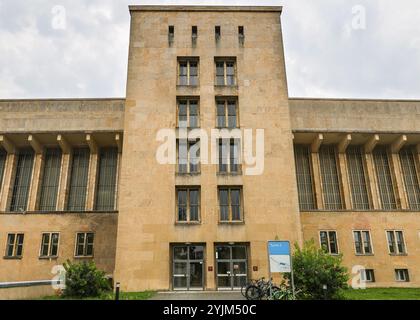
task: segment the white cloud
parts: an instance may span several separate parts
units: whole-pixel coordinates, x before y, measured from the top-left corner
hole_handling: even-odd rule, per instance
[[[397,11],[395,1],[387,0],[295,0],[267,1],[243,0],[195,1],[189,0],[181,4],[284,5],[282,18],[290,96],[392,98],[420,98],[420,25],[417,20],[420,15],[420,3],[416,0],[400,0]],[[0,98],[85,97],[125,96],[125,88],[128,51],[129,19],[128,4],[136,1],[120,0],[79,0],[43,1],[0,0]],[[366,30],[356,30],[352,28],[352,9],[356,4],[366,8]],[[56,5],[64,6],[66,15],[66,28],[62,30],[53,30],[51,23],[53,16],[51,10]],[[176,0],[163,1],[137,1],[144,4],[178,4]]]

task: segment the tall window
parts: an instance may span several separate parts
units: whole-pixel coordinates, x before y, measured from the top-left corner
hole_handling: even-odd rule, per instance
[[[110,148],[101,148],[99,154],[98,175],[97,180],[95,209],[101,211],[115,210],[116,183],[117,177],[118,155],[118,149],[112,147]]]
[[[220,99],[216,101],[217,107],[217,128],[238,128],[239,126],[238,114],[237,101],[234,99]]]
[[[6,248],[5,257],[8,258],[21,258],[23,253],[24,234],[20,233],[9,233],[7,237],[7,241]]]
[[[177,222],[200,222],[200,189],[197,187],[188,187],[184,188],[180,187],[176,189],[177,203]]]
[[[0,192],[2,188],[2,187],[4,171],[6,165],[7,153],[2,149],[0,149]]]
[[[57,148],[48,148],[45,153],[44,168],[42,178],[40,194],[39,210],[44,211],[52,211],[56,210],[57,196],[60,176],[61,166],[61,162],[62,154],[61,149]]]
[[[300,145],[295,145],[294,148],[295,161],[298,192],[300,211],[308,210],[312,210],[316,209],[315,204],[315,197],[313,187],[311,164],[310,154],[310,150],[308,146]]]
[[[94,233],[90,232],[82,232],[76,234],[76,241],[75,256],[78,257],[92,257],[94,252]]]
[[[241,205],[242,199],[241,195],[242,193],[242,189],[238,187],[230,187],[232,188],[224,187],[220,187],[218,191],[219,193],[220,220],[222,222],[238,222],[243,221],[243,215]]]
[[[217,59],[215,60],[216,72],[216,85],[221,86],[232,86],[236,84],[236,61],[233,57],[229,59]]]
[[[338,210],[342,209],[342,201],[339,175],[337,165],[337,159],[335,147],[331,145],[322,145],[319,150],[319,155],[322,183],[323,191],[324,205],[325,209],[330,210]]]
[[[241,151],[241,144],[240,139],[235,139],[218,139],[218,155],[219,169],[219,173],[239,173],[241,169],[240,170],[241,158],[240,159]]]
[[[404,181],[406,189],[408,201],[409,208],[412,210],[420,210],[420,189],[418,177],[416,168],[414,155],[411,148],[404,148],[399,152]]]
[[[382,209],[389,210],[393,210],[397,208],[395,197],[393,181],[390,166],[387,152],[386,148],[382,146],[379,146],[374,149],[373,154],[374,161],[375,165],[379,192],[382,205]]]
[[[49,258],[58,256],[59,234],[60,233],[43,233],[42,236],[40,254],[40,258],[44,258],[48,257]]]
[[[408,269],[395,269],[395,275],[396,281],[401,282],[410,282],[409,275]]]
[[[189,86],[197,86],[198,84],[198,79],[199,75],[198,72],[199,62],[198,58],[181,58],[179,59],[178,60],[178,85]]]
[[[15,212],[26,211],[30,188],[32,175],[33,166],[34,158],[34,153],[32,149],[22,149],[18,151],[16,173],[12,193],[12,195],[10,207],[10,211]]]
[[[179,99],[177,105],[178,106],[177,111],[178,116],[177,119],[178,122],[177,125],[180,128],[197,128],[200,126],[199,117],[199,106],[198,99]]]
[[[67,210],[72,211],[84,211],[85,207],[87,188],[89,168],[89,164],[90,152],[88,148],[74,148],[73,151],[73,155],[72,159],[69,192],[67,206]]]
[[[326,252],[330,254],[337,254],[339,253],[338,248],[337,236],[336,231],[320,231],[320,240],[321,248]]]
[[[177,146],[178,174],[195,174],[200,172],[200,142],[198,139],[193,141],[185,139],[178,139],[177,142]]]
[[[364,165],[363,160],[363,156],[361,147],[357,146],[349,146],[346,151],[348,166],[348,172],[352,198],[353,208],[360,210],[369,210],[370,206]]]
[[[373,253],[372,248],[370,233],[369,231],[354,231],[353,233],[354,237],[355,249],[356,254],[361,255],[368,255]]]
[[[406,254],[406,250],[404,238],[403,231],[389,230],[391,231],[387,231],[387,237],[389,253],[393,255],[404,254]]]

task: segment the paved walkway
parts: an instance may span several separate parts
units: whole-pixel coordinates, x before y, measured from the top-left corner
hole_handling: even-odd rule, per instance
[[[173,292],[159,292],[149,300],[245,300],[241,293],[236,291],[234,292],[209,291],[208,291],[177,291]]]

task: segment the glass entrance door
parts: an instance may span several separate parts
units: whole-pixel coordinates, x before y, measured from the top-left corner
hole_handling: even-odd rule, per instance
[[[173,247],[173,290],[203,290],[204,284],[204,246],[200,245],[177,245]]]
[[[216,253],[217,279],[217,287],[221,290],[227,290],[240,289],[247,281],[247,275],[248,271],[247,262],[247,247],[244,245],[216,245],[215,251]]]

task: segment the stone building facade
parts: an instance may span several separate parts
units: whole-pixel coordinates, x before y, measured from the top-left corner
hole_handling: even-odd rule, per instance
[[[346,267],[363,266],[362,279],[368,286],[420,286],[420,186],[419,182],[420,158],[420,101],[301,99],[288,97],[281,27],[281,7],[130,6],[131,26],[126,99],[44,100],[0,100],[0,107],[0,253],[0,298],[28,297],[50,293],[51,286],[31,286],[31,281],[52,280],[54,268],[67,260],[84,261],[93,260],[127,291],[156,290],[234,290],[250,279],[268,275],[267,241],[278,239],[300,244],[311,239],[331,254],[343,254]],[[263,133],[263,169],[251,174],[249,163],[245,163],[247,150],[258,155],[258,130]],[[176,146],[164,153],[175,162],[162,162],[158,150],[169,140]],[[214,137],[210,134],[217,129],[228,137]],[[214,162],[205,158],[205,150],[209,151]]]

